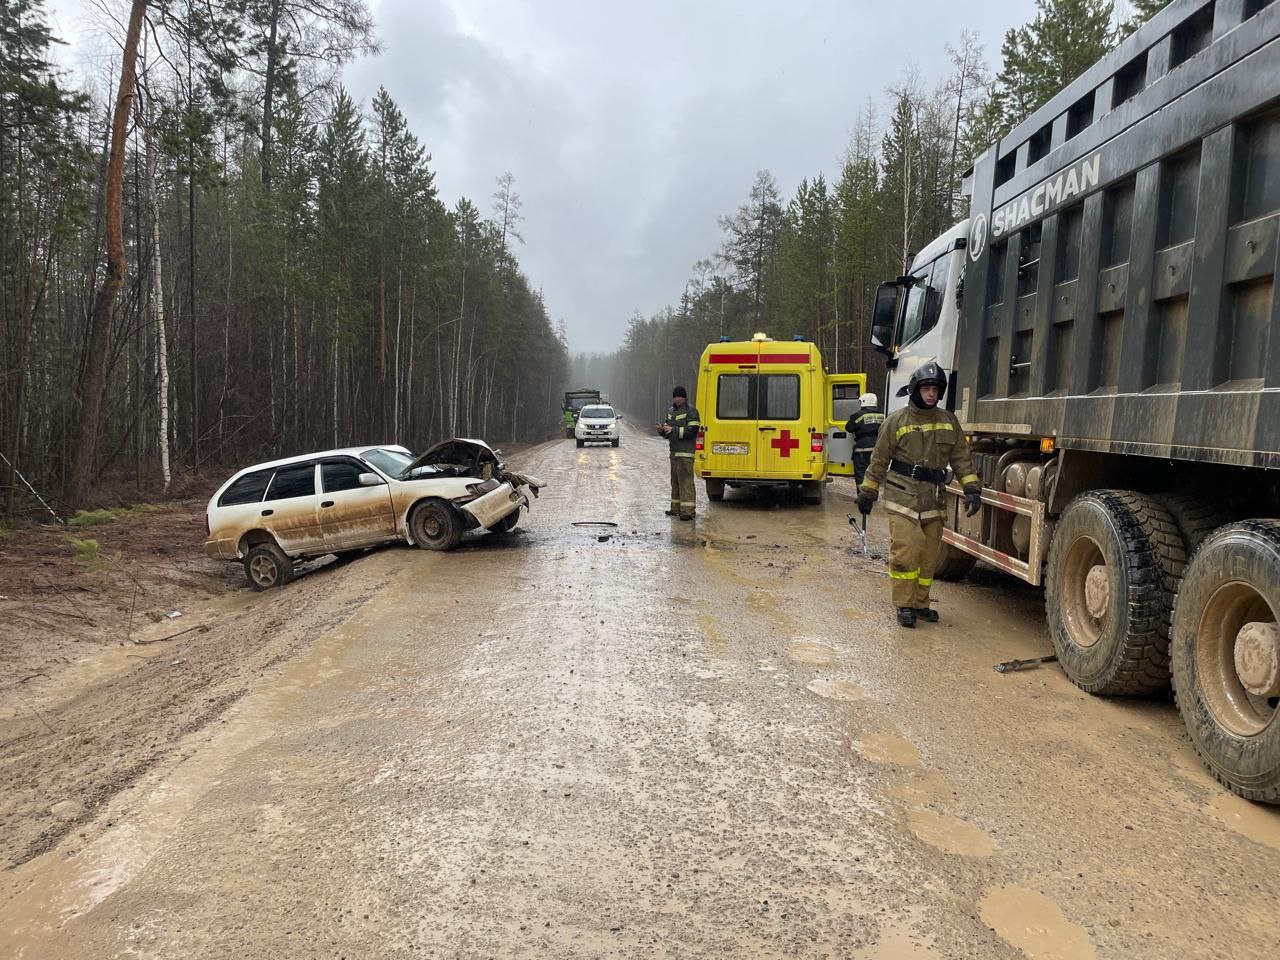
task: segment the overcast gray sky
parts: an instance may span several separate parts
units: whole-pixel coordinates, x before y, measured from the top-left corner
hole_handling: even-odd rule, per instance
[[[624,4],[586,0],[372,0],[384,53],[346,68],[345,83],[366,106],[379,85],[385,85],[431,153],[441,195],[450,204],[465,194],[487,215],[495,177],[509,169],[524,203],[522,267],[544,296],[552,318],[565,320],[574,351],[601,351],[615,348],[634,310],[647,315],[678,300],[695,260],[713,253],[719,242],[717,218],[742,204],[757,169],[770,169],[786,197],[803,177],[834,173],[857,115],[870,100],[884,114],[886,89],[912,64],[930,88],[947,73],[944,45],[967,28],[977,31],[994,67],[1004,31],[1032,17],[1034,0],[958,4],[953,0],[698,0],[651,0]],[[84,48],[82,0],[50,0],[49,9],[60,34]]]

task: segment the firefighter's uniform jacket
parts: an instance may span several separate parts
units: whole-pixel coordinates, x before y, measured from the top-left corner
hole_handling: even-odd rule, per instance
[[[846,424],[846,431],[852,434],[854,439],[853,462],[855,473],[855,482],[860,486],[870,462],[873,450],[881,427],[885,419],[884,414],[869,409],[860,411],[850,418]]]
[[[888,416],[881,427],[860,491],[874,498],[881,494],[890,522],[891,544],[890,573],[894,606],[922,609],[927,607],[944,524],[945,493],[941,474],[949,465],[966,493],[981,490],[981,481],[974,471],[968,443],[955,415],[940,407],[925,409],[910,403]],[[917,477],[908,476],[914,466]]]
[[[670,446],[671,480],[671,513],[691,518],[696,512],[696,499],[693,468],[697,436],[702,428],[698,411],[692,404],[686,402],[683,406],[678,407],[673,404],[667,412],[664,423],[671,431],[667,438]]]

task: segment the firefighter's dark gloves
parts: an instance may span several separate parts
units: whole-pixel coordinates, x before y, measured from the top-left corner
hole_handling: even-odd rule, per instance
[[[964,497],[966,517],[971,517],[977,514],[981,508],[981,496],[980,491],[974,490],[964,492]]]
[[[865,516],[871,513],[875,498],[865,493],[859,493],[857,500],[857,504],[859,513]]]

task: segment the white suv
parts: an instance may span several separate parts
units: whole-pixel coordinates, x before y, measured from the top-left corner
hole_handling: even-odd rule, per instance
[[[211,558],[243,562],[250,584],[259,591],[286,583],[292,578],[294,559],[352,552],[381,543],[403,541],[426,549],[447,550],[457,546],[466,530],[481,527],[497,533],[509,533],[519,523],[520,507],[529,508],[528,491],[537,496],[541,480],[508,470],[496,451],[480,440],[454,439],[436,445],[416,459],[403,447],[393,445],[332,450],[255,465],[238,472],[219,488],[208,503],[206,552]]]
[[[607,442],[618,448],[620,441],[619,419],[614,409],[607,405],[588,405],[581,409],[575,428],[576,445],[582,448],[586,443]]]

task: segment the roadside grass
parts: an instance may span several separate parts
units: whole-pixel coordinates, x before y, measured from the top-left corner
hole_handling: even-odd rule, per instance
[[[160,509],[157,505],[146,503],[140,503],[129,507],[111,508],[105,508],[93,510],[78,510],[75,515],[67,521],[67,526],[81,528],[95,526],[125,517],[137,516],[154,512]]]

